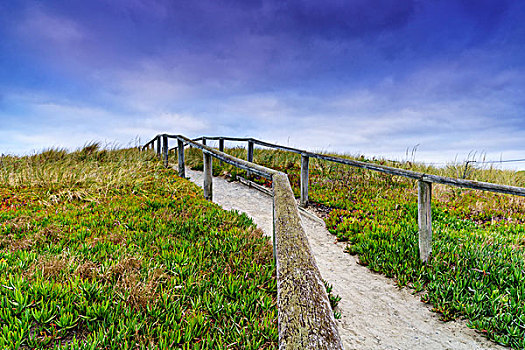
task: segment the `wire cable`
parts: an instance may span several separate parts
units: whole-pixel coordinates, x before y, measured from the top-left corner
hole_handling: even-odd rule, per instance
[[[502,160],[494,161],[496,160],[488,161],[470,161],[468,162],[485,163],[502,163],[519,162],[524,162],[525,160],[525,159],[513,159],[511,160]]]

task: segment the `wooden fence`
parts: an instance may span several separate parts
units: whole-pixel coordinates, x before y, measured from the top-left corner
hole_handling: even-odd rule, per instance
[[[248,161],[242,160],[222,152],[225,138],[219,139],[219,151],[205,145],[208,138],[189,139],[181,135],[159,135],[142,147],[143,150],[156,147],[157,154],[168,167],[168,139],[175,139],[177,143],[178,172],[181,177],[185,177],[184,158],[184,147],[188,145],[201,149],[203,153],[204,169],[204,196],[212,200],[212,157],[273,181],[273,220],[274,224],[273,241],[274,256],[276,261],[277,277],[279,344],[279,349],[343,349],[329,300],[320,274],[306,237],[292,190],[286,174],[253,163],[253,142],[248,147]],[[238,141],[245,139],[233,138],[226,139]]]
[[[219,137],[201,137],[193,140],[206,143],[206,140],[219,140],[219,151],[224,150],[224,141],[239,141],[248,143],[248,150],[247,159],[253,162],[253,150],[255,145],[296,153],[301,155],[301,160],[300,205],[304,207],[308,206],[309,159],[314,158],[346,165],[413,179],[418,181],[418,215],[419,237],[419,256],[422,262],[426,262],[429,258],[432,252],[431,196],[432,190],[432,183],[443,184],[463,188],[467,188],[521,196],[525,196],[525,188],[461,179],[439,176],[381,165],[321,154],[295,148],[270,143],[251,138]],[[157,151],[160,158],[160,138],[155,138],[146,145],[153,147],[154,140],[157,140]]]

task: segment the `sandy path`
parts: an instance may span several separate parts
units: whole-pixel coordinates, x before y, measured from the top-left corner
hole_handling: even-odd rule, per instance
[[[392,280],[375,273],[356,263],[356,258],[343,252],[344,244],[335,242],[334,236],[329,233],[320,219],[315,220],[309,215],[301,214],[302,220],[311,247],[323,278],[333,285],[333,292],[342,297],[338,307],[342,316],[338,323],[340,334],[346,349],[506,349],[478,335],[474,330],[468,328],[464,322],[441,322],[436,314],[431,312],[428,306],[420,302],[418,297],[412,295],[408,289],[400,289],[395,286]],[[234,209],[245,213],[254,219],[255,223],[269,236],[272,231],[272,197],[237,182],[229,182],[221,178],[213,177],[213,200],[227,210]],[[191,180],[202,187],[202,172],[186,170]]]

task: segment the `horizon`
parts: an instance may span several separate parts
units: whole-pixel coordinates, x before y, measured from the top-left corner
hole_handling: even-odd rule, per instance
[[[95,140],[129,146],[138,138],[144,143],[159,133],[169,132],[189,136],[227,136],[250,137],[309,150],[319,150],[395,160],[407,160],[411,149],[417,148],[414,160],[419,163],[463,163],[474,155],[491,161],[525,159],[525,94],[525,22],[525,3],[519,1],[453,0],[434,2],[383,0],[345,2],[293,1],[202,1],[189,4],[164,0],[151,2],[95,0],[88,2],[62,1],[19,1],[0,4],[0,126],[0,154],[21,155],[55,147],[73,150]],[[525,170],[525,162],[493,164],[502,169]]]
[[[384,161],[401,164],[406,163],[411,163],[422,166],[430,166],[438,169],[442,169],[450,166],[455,167],[462,167],[467,165],[482,170],[494,169],[499,170],[508,170],[518,172],[525,170],[515,169],[508,165],[507,162],[516,163],[525,162],[525,159],[509,160],[488,160],[484,153],[470,152],[467,160],[459,160],[458,155],[452,161],[440,162],[427,162],[416,159],[417,148],[406,149],[404,158],[394,158],[378,157],[374,155],[366,155],[362,153],[354,154],[347,152],[338,152],[337,150],[317,149],[305,149],[303,150],[321,154],[332,154],[345,157],[345,156],[360,160],[360,158],[370,161],[377,162]],[[151,140],[143,141],[137,138],[125,145],[112,141],[91,140],[77,147],[71,147],[53,146],[30,150],[22,154],[17,154],[1,153],[0,157],[29,157],[50,151],[63,151],[70,153],[81,151],[84,148],[97,144],[99,150],[107,150],[114,151],[130,149],[141,147]],[[231,141],[225,140],[225,148],[235,148],[239,147],[247,149],[247,145],[242,141]],[[207,145],[214,148],[219,148],[218,140],[207,140]],[[168,139],[169,147],[170,150],[176,146],[174,139]],[[268,150],[273,150],[265,146],[254,145],[255,149]],[[217,137],[217,135],[206,135],[206,137]],[[284,146],[295,147],[294,145],[288,144]],[[225,138],[236,136],[226,135]]]

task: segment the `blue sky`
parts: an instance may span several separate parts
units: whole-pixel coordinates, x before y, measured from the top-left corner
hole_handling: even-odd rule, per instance
[[[313,150],[329,150],[402,160],[407,158],[407,151],[416,147],[415,160],[431,162],[463,161],[471,154],[485,154],[488,159],[525,159],[525,2],[516,0],[462,0],[240,1],[228,0],[184,1],[162,0],[18,1],[0,1],[0,153],[23,154],[53,146],[75,148],[93,140],[132,146],[137,138],[144,141],[161,132],[178,133],[193,137],[204,135],[249,136]],[[525,168],[525,163],[514,163],[512,167]]]

